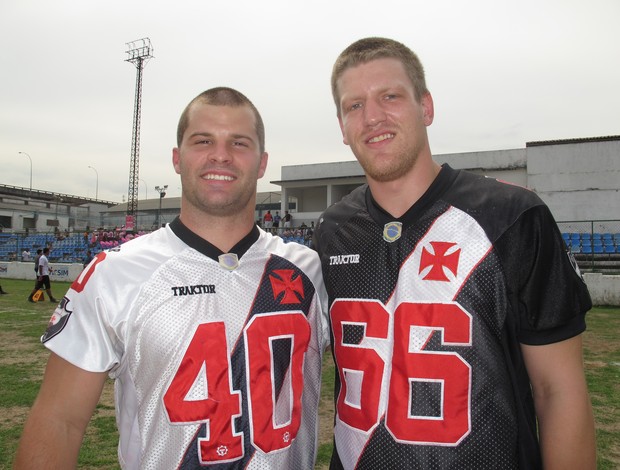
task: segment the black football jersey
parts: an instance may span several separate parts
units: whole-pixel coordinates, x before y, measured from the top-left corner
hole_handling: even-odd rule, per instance
[[[335,441],[332,468],[360,469],[399,468],[440,469],[533,469],[541,467],[532,394],[519,343],[539,346],[570,338],[585,330],[585,312],[592,306],[588,292],[547,206],[531,191],[444,165],[435,181],[420,200],[397,220],[377,206],[367,185],[357,189],[323,213],[312,241],[320,256],[329,299],[332,348],[337,369],[335,395],[336,406]]]

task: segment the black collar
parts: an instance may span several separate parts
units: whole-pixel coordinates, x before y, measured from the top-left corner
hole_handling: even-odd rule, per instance
[[[449,188],[458,174],[458,170],[454,170],[447,164],[443,164],[441,169],[437,176],[425,193],[399,218],[395,218],[382,208],[375,200],[372,195],[369,186],[366,192],[366,205],[369,213],[375,222],[381,226],[394,221],[401,222],[403,226],[407,226],[414,222]]]
[[[216,261],[220,255],[225,253],[206,240],[194,233],[181,222],[178,216],[170,224],[171,229],[185,244]],[[252,230],[231,249],[228,253],[235,253],[240,260],[243,255],[256,241],[260,235],[258,227],[254,224]]]

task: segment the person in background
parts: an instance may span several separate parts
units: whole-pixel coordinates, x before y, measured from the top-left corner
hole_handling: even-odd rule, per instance
[[[28,302],[35,302],[33,297],[38,290],[44,287],[49,297],[50,302],[57,303],[58,301],[53,297],[51,289],[50,268],[48,257],[50,249],[46,247],[42,252],[36,263],[39,271],[36,283],[28,298]]]
[[[74,468],[84,433],[108,375],[115,379],[117,422],[119,429],[119,462],[122,469],[192,469],[215,465],[219,468],[276,469],[312,469],[316,454],[322,354],[328,340],[325,293],[318,256],[310,248],[286,243],[257,227],[254,220],[257,180],[264,175],[267,163],[264,125],[258,110],[244,94],[230,88],[220,87],[205,91],[192,100],[183,111],[177,128],[177,147],[172,150],[172,165],[182,179],[181,215],[165,227],[122,244],[116,251],[101,252],[72,285],[54,314],[42,341],[51,351],[41,389],[25,425],[15,462],[15,469]]]
[[[267,229],[271,229],[273,226],[273,217],[269,209],[264,216],[264,228]]]
[[[34,270],[36,274],[37,278],[38,277],[39,269],[39,260],[43,252],[43,250],[41,249],[37,249],[36,254],[34,258]]]
[[[285,214],[283,218],[283,224],[284,228],[290,228],[291,226],[292,220],[292,216],[289,211],[285,211]]]
[[[83,263],[83,268],[86,268],[90,262],[94,259],[94,255],[93,257],[91,250],[87,250],[86,255],[84,258]]]
[[[273,219],[273,228],[276,229],[275,232],[276,234],[280,225],[281,217],[278,211],[276,211],[276,213]]]
[[[363,167],[368,182],[323,212],[312,240],[320,256],[329,299],[333,355],[337,367],[335,437],[331,469],[419,468],[534,469],[594,469],[597,464],[593,415],[583,370],[582,343],[586,312],[592,307],[589,293],[572,257],[567,251],[550,210],[533,191],[435,163],[426,130],[434,120],[434,105],[419,58],[405,45],[387,38],[367,38],[354,42],[341,53],[333,68],[331,86],[343,139]]]

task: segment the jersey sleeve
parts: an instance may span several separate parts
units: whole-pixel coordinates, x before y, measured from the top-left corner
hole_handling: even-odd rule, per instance
[[[107,372],[120,362],[122,351],[120,338],[123,323],[111,317],[110,306],[106,304],[106,299],[113,299],[122,293],[113,291],[112,283],[106,281],[105,263],[105,254],[98,256],[96,262],[89,265],[73,283],[56,309],[41,340],[44,345],[53,352],[74,365],[90,372]]]
[[[548,207],[542,203],[526,210],[500,238],[495,245],[498,250],[507,278],[509,294],[512,310],[517,313],[518,339],[521,343],[535,345],[548,344],[564,340],[579,334],[585,330],[585,314],[592,306],[589,293],[572,255],[566,248],[558,228]]]

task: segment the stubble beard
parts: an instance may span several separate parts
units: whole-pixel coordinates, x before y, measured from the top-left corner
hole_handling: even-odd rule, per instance
[[[184,191],[184,198],[201,213],[211,216],[220,217],[227,217],[236,216],[248,210],[248,205],[251,205],[256,192],[256,183],[252,184],[249,183],[240,185],[241,190],[226,195],[222,194],[211,195],[202,193],[199,191]]]
[[[410,151],[401,150],[392,156],[387,158],[382,157],[364,156],[360,157],[359,155],[354,153],[368,178],[378,182],[385,183],[395,181],[409,173],[416,164],[420,150],[416,147],[409,150]]]

